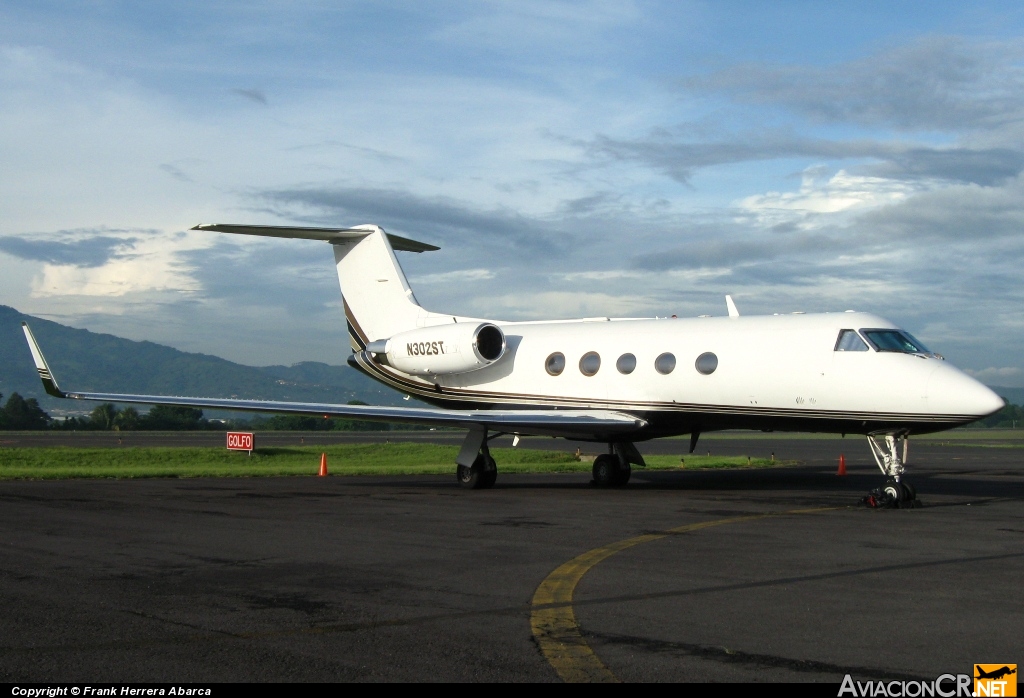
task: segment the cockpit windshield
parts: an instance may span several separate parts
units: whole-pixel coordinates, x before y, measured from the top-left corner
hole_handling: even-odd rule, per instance
[[[929,350],[920,342],[914,338],[908,333],[896,330],[872,330],[861,330],[862,335],[866,337],[879,352],[892,352],[916,354],[930,354]]]

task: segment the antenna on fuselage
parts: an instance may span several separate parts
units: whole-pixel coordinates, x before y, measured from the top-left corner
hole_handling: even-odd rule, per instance
[[[739,313],[737,308],[730,294],[725,296],[729,317],[739,317]]]

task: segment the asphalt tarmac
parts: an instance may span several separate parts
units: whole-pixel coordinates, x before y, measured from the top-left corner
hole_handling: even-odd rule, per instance
[[[871,511],[857,502],[882,480],[861,439],[718,439],[701,440],[700,450],[801,460],[799,466],[749,470],[652,472],[635,469],[630,485],[617,491],[593,488],[584,475],[501,475],[491,491],[463,491],[452,476],[0,482],[0,681],[82,682],[333,681],[557,681],[564,677],[642,681],[823,681],[934,678],[943,673],[971,673],[973,663],[1024,663],[1020,584],[1024,563],[1024,449],[931,444],[912,444],[911,470],[921,508]],[[683,452],[686,443],[665,441],[640,446],[646,452]],[[838,453],[846,454],[849,476],[835,476]],[[566,446],[565,442],[532,440],[523,445]]]

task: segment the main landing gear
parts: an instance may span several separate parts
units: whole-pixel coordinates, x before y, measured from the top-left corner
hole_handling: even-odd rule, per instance
[[[593,477],[593,484],[600,487],[621,487],[628,483],[631,475],[631,464],[645,465],[642,456],[631,442],[618,442],[609,445],[609,453],[600,455],[595,458],[592,471]]]
[[[902,432],[882,435],[868,435],[867,439],[873,455],[880,469],[887,478],[883,486],[871,492],[863,501],[870,507],[886,507],[909,508],[917,505],[916,489],[903,478],[908,452],[908,435]]]
[[[486,489],[491,487],[495,484],[497,476],[496,461],[487,453],[479,453],[472,466],[457,465],[457,479],[462,486],[471,489]]]
[[[497,469],[495,461],[489,452],[488,441],[504,434],[499,432],[488,437],[485,429],[471,429],[466,438],[456,459],[457,465],[456,475],[459,484],[468,489],[486,489],[491,487],[495,484],[497,476]]]
[[[601,454],[595,458],[592,470],[594,484],[601,487],[621,487],[628,483],[631,475],[631,465],[627,462],[621,462],[615,454]]]
[[[496,463],[489,451],[488,442],[492,439],[505,435],[502,431],[488,436],[486,429],[478,428],[469,431],[456,459],[457,467],[456,474],[459,484],[468,489],[487,489],[495,484],[497,476]],[[609,453],[596,456],[593,467],[593,484],[602,487],[622,487],[629,481],[631,474],[631,464],[646,465],[641,454],[631,442],[617,442],[609,445]]]

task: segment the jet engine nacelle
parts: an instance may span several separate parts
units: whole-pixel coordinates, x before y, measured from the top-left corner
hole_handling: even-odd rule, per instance
[[[478,370],[494,363],[503,356],[506,346],[504,334],[500,328],[490,323],[454,323],[413,330],[397,334],[387,340],[373,342],[367,346],[367,351],[386,358],[386,363],[396,369],[408,374],[428,376],[456,374]]]

